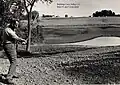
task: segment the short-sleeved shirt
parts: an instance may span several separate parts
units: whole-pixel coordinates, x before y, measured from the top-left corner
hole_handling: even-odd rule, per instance
[[[3,38],[3,43],[14,43],[15,45],[15,39],[16,41],[19,37],[16,35],[15,31],[14,31],[10,28],[9,27],[4,29]]]

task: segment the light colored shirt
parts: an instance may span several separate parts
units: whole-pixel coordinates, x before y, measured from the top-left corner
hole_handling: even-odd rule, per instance
[[[10,28],[9,27],[4,29],[3,38],[3,42],[6,43],[15,43],[15,41],[21,39],[16,35],[15,31],[14,31]]]

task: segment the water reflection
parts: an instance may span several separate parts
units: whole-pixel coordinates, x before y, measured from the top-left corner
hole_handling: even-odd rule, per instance
[[[120,45],[120,37],[100,37],[90,40],[84,41],[82,42],[72,43],[70,44],[79,45],[85,45],[98,46],[113,46]]]

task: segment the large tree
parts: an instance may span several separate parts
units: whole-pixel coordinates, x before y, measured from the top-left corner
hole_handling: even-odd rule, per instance
[[[32,20],[38,19],[39,17],[39,12],[34,10],[33,12],[32,10],[32,17],[31,15]]]
[[[24,4],[20,1],[22,0],[0,0],[0,17],[2,18],[2,22],[5,23],[9,21],[9,19],[14,18],[19,20],[20,18],[20,17],[24,11],[24,7],[22,5]]]
[[[8,23],[10,19],[15,18],[15,19],[20,21],[21,15],[22,15],[24,11],[24,7],[22,5],[24,4],[20,1],[22,0],[0,0],[0,29],[4,29],[7,25],[7,23]],[[2,44],[3,32],[4,31],[0,30],[0,44]]]
[[[29,51],[30,50],[31,36],[31,14],[34,4],[38,2],[38,1],[42,1],[40,2],[49,4],[54,0],[0,0],[0,16],[3,16],[1,17],[0,18],[3,18],[1,19],[2,21],[2,25],[4,29],[6,25],[6,22],[8,22],[10,18],[15,18],[19,20],[20,22],[20,18],[23,12],[26,11],[27,15],[28,23],[27,27],[28,25],[28,37],[26,50]]]
[[[49,4],[54,0],[23,0],[24,6],[27,14],[28,24],[28,37],[26,50],[29,51],[30,51],[31,37],[31,15],[33,7],[36,2],[41,1],[42,3],[46,2],[45,3]]]

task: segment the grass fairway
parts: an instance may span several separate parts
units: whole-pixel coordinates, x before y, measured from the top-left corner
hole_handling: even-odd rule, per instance
[[[33,31],[37,28],[34,27],[37,25],[33,26],[34,28],[34,30],[32,30],[32,34],[33,33],[32,37],[33,41],[36,41],[36,39],[40,39],[40,36],[37,37],[37,35],[35,37],[34,35],[38,33],[37,32],[38,30],[42,33],[44,40],[44,43],[47,44],[58,44],[74,42],[79,42],[91,39],[102,36],[114,36],[119,37],[120,35],[120,17],[72,17],[70,18],[44,18],[42,19],[37,23],[41,26],[43,26],[39,29],[37,29],[37,31]],[[20,25],[24,28],[26,24],[27,26],[27,22],[25,21],[21,21],[24,22]],[[41,42],[36,42],[39,43]],[[42,32],[41,31],[42,29]]]
[[[119,38],[120,34],[120,18],[118,17],[80,17],[78,18],[50,18],[49,20],[49,18],[41,20],[40,24],[44,26],[43,29],[44,43],[51,44],[56,44],[60,43],[59,44],[63,43],[76,42],[83,41],[91,39],[102,36],[118,36]]]

